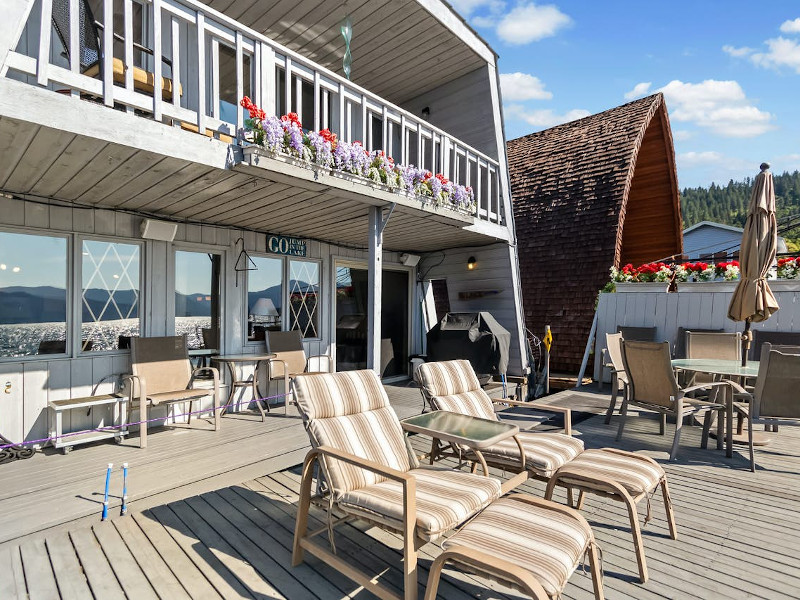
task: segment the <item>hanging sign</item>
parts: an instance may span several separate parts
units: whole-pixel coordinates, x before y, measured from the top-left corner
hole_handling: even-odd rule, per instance
[[[267,239],[267,251],[273,253],[284,255],[293,256],[305,257],[307,245],[305,239],[282,236],[269,236]]]

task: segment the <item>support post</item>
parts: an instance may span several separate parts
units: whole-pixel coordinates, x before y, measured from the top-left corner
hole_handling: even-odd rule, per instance
[[[371,207],[369,214],[369,252],[368,275],[369,292],[367,350],[367,368],[374,370],[379,375],[381,361],[380,354],[381,341],[382,295],[382,238],[384,229],[396,205],[392,204],[385,218],[383,207]]]

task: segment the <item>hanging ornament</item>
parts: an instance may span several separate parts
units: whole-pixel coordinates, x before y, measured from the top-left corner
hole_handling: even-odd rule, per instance
[[[345,50],[342,63],[344,73],[349,81],[351,77],[351,67],[352,57],[350,49],[350,44],[352,37],[353,26],[349,15],[346,15],[341,26],[341,33],[345,43]]]

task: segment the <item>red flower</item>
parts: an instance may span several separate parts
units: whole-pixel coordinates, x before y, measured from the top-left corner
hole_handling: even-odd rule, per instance
[[[302,125],[300,120],[298,114],[294,112],[289,112],[281,117],[281,121],[285,123],[295,124],[298,128],[302,129]]]
[[[240,102],[241,106],[247,109],[249,109],[253,106],[254,106],[251,100],[248,96],[244,96]]]
[[[332,133],[327,127],[319,132],[320,136],[326,141],[330,143],[334,150],[338,142],[336,134]]]
[[[447,179],[440,173],[438,173],[434,176],[443,184],[441,185],[445,185],[449,183],[448,179]]]

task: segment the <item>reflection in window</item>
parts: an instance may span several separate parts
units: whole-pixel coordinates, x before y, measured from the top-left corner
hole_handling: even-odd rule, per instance
[[[253,257],[252,259],[258,269],[248,271],[248,340],[265,340],[265,331],[280,331],[282,322],[283,280],[283,260],[275,258]]]
[[[67,242],[66,238],[4,232],[0,232],[0,357],[11,357],[41,354],[62,354],[66,352],[67,278]]]
[[[319,266],[317,262],[290,260],[290,330],[300,330],[303,338],[319,338],[318,322],[319,318],[318,301],[320,284],[319,275]]]
[[[138,245],[103,241],[85,240],[82,246],[82,291],[81,295],[82,313],[82,335],[84,340],[91,343],[89,348],[84,342],[84,350],[110,350],[119,348],[119,337],[138,336],[140,331],[139,310],[139,292],[140,250]]]
[[[220,255],[186,251],[175,251],[175,335],[187,335],[189,349],[206,348],[219,349],[220,316],[220,271],[221,259]]]

